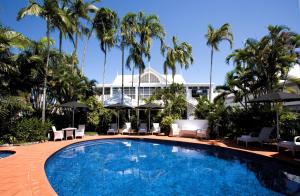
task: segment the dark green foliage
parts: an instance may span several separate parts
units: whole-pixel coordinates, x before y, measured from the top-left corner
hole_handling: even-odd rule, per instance
[[[19,120],[12,124],[11,125],[9,129],[9,132],[2,137],[5,142],[12,143],[35,142],[40,141],[47,139],[47,134],[50,129],[51,129],[51,125],[52,125],[50,121],[45,121],[44,125],[41,120],[37,118],[29,118],[27,119],[23,119]]]
[[[87,121],[87,130],[92,131],[96,131],[99,133],[106,133],[106,132],[109,127],[109,123],[111,122],[112,118],[112,114],[111,110],[104,108],[103,104],[98,100],[96,96],[92,96],[83,102],[88,106]]]
[[[288,111],[282,111],[280,115],[280,128],[281,134],[280,132],[281,139],[288,140],[293,140],[294,136],[298,136],[300,133],[300,117],[299,113],[292,112]]]
[[[154,96],[155,96],[155,99],[162,100],[164,103],[164,111],[163,109],[164,115],[162,116],[168,115],[177,116],[180,118],[186,118],[186,110],[187,104],[184,85],[180,84],[174,83],[172,84],[166,88],[161,89],[156,92]]]

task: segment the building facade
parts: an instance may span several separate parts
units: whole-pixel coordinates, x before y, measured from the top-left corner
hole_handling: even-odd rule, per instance
[[[158,72],[154,69],[149,67],[144,70],[144,72],[141,76],[140,87],[140,105],[144,103],[144,99],[149,97],[154,94],[157,89],[164,88],[172,83],[172,75],[167,75],[167,78],[165,75]],[[195,98],[201,95],[207,97],[209,93],[209,83],[187,83],[182,75],[176,74],[174,78],[175,83],[183,84],[186,89],[187,107],[187,112],[189,117],[192,118],[193,109],[197,102]],[[124,75],[124,94],[132,99],[132,106],[137,106],[138,91],[138,87],[139,75]],[[104,101],[110,98],[119,94],[122,87],[122,75],[117,75],[114,80],[112,84],[105,84],[104,97]],[[99,84],[100,95],[102,96],[102,86],[103,85]],[[100,100],[102,97],[100,96]]]

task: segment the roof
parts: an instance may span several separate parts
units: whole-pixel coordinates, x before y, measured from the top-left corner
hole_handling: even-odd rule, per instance
[[[145,69],[143,74],[141,76],[141,83],[150,83],[165,84],[166,82],[166,77],[165,75],[158,72],[154,69],[150,67],[149,67]],[[117,75],[114,80],[112,84],[114,86],[120,86],[122,83],[122,75]],[[180,83],[184,84],[186,83],[182,75],[176,74],[174,78],[174,80],[176,83]],[[132,75],[124,75],[124,85],[131,85],[132,83]],[[133,81],[134,83],[138,83],[139,74],[135,74],[133,77]],[[167,75],[168,83],[172,83],[172,75],[170,74]],[[157,82],[153,81],[150,82],[153,76],[157,78]],[[143,78],[147,81],[148,82],[143,82]],[[149,75],[150,77],[150,78],[148,77]]]

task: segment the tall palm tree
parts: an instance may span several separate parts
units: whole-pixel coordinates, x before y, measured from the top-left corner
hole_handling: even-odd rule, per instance
[[[67,17],[69,17],[69,20],[72,21],[72,25],[70,26],[64,26],[63,24],[61,25],[56,26],[56,27],[59,31],[59,51],[61,55],[62,53],[62,43],[64,37],[65,39],[68,35],[68,37],[72,42],[75,47],[75,41],[74,43],[73,35],[75,27],[75,23],[74,22],[71,18],[71,14],[70,10],[68,6],[68,3],[70,3],[70,0],[60,0],[60,9],[64,11],[65,12]]]
[[[138,49],[140,53],[141,57],[139,58],[143,61],[144,56],[149,61],[151,56],[150,51],[153,39],[159,39],[161,43],[161,50],[163,49],[164,45],[164,40],[165,34],[163,26],[160,23],[160,21],[157,15],[150,15],[146,16],[143,12],[139,12],[137,15],[137,36],[138,40],[135,42],[139,44],[139,45]],[[141,74],[142,74],[145,68],[145,63],[141,62],[138,66],[139,72],[138,93],[138,98],[137,103],[139,107],[139,101],[140,93],[139,95]]]
[[[113,11],[107,8],[100,8],[96,13],[96,15],[93,22],[93,27],[95,28],[97,36],[100,42],[100,46],[102,51],[104,54],[104,60],[103,75],[102,96],[102,102],[104,102],[104,91],[105,73],[106,59],[107,53],[111,48],[115,46],[116,42],[116,34],[118,27],[118,18],[116,12]]]
[[[85,2],[82,0],[74,0],[70,2],[70,7],[69,9],[72,17],[74,21],[74,24],[75,42],[73,54],[76,55],[77,55],[78,44],[78,40],[82,35],[83,34],[88,35],[89,31],[90,32],[88,28],[84,25],[83,25],[81,21],[84,20],[88,22],[91,22],[91,17],[90,19],[89,13],[94,13],[98,11],[98,9],[94,4],[98,2],[100,2],[100,0],[93,0],[89,2]]]
[[[134,42],[134,37],[136,33],[137,28],[136,25],[136,14],[129,12],[123,18],[121,22],[120,31],[121,29],[121,35],[120,46],[122,53],[122,96],[121,101],[123,104],[124,94],[124,57],[125,47],[129,46],[130,45]],[[133,67],[132,69],[134,69]],[[132,87],[133,89],[133,86]]]
[[[213,59],[213,55],[214,51],[219,51],[219,46],[220,42],[224,41],[228,41],[230,45],[230,48],[232,48],[233,42],[233,35],[230,29],[230,25],[228,23],[224,23],[219,29],[215,29],[211,26],[213,25],[208,25],[208,31],[206,35],[205,36],[207,39],[207,45],[211,47],[211,56],[210,75],[209,96],[209,100],[211,103],[212,94],[211,96],[212,91],[211,86],[212,88],[211,82],[212,84],[212,73]]]
[[[165,47],[167,48],[167,53],[166,58],[164,64],[164,73],[166,76],[166,86],[167,84],[167,71],[169,67],[172,71],[172,80],[174,84],[174,77],[176,73],[176,63],[179,63],[182,69],[183,68],[188,69],[189,65],[193,63],[192,50],[192,46],[187,43],[188,42],[183,42],[179,44],[177,44],[177,39],[174,35],[172,38],[173,46],[173,48],[169,47]]]
[[[59,9],[58,2],[57,0],[44,0],[43,5],[42,5],[38,3],[33,0],[30,0],[28,6],[24,8],[21,9],[18,14],[17,19],[18,20],[22,19],[23,17],[27,15],[31,15],[38,16],[46,20],[47,26],[46,34],[47,38],[47,58],[45,68],[45,72],[43,90],[43,98],[42,117],[42,121],[45,122],[46,102],[47,80],[47,75],[49,62],[50,54],[50,30],[59,23],[63,23],[67,26],[70,26],[71,23],[66,16],[66,15],[63,10]]]

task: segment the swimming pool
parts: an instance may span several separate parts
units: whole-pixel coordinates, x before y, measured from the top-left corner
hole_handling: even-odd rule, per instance
[[[267,158],[231,150],[201,145],[193,145],[181,143],[143,140],[115,139],[106,139],[77,143],[66,147],[56,153],[48,159],[45,165],[45,170],[49,181],[56,192],[60,195],[269,195],[292,194],[300,191],[300,179],[298,171],[294,171],[290,168],[282,165],[278,162]]]
[[[0,151],[0,159],[7,157],[15,153],[14,151],[8,151],[4,150],[6,151]]]

